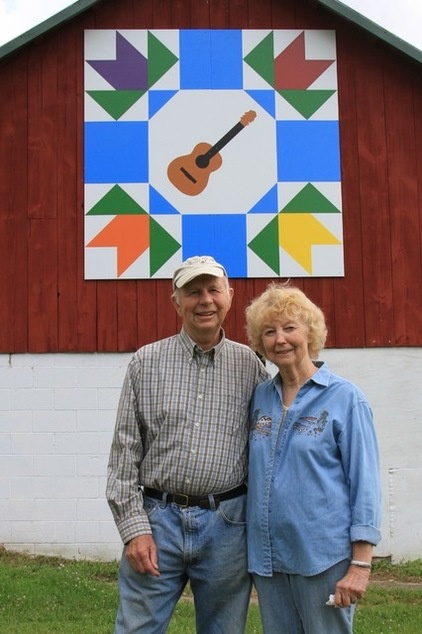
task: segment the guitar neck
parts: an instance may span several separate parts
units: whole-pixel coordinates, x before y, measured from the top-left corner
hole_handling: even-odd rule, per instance
[[[214,156],[226,145],[245,127],[240,120],[234,127],[230,130],[212,147],[206,152],[205,156],[210,159]]]

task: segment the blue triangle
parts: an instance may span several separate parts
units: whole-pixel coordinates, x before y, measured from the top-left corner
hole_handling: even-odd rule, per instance
[[[245,92],[250,96],[270,114],[274,119],[276,115],[275,110],[275,94],[274,90],[251,90]]]
[[[151,186],[149,188],[149,211],[150,215],[158,215],[163,214],[167,215],[172,214],[179,214],[179,212],[156,190]]]
[[[277,185],[274,185],[249,211],[248,213],[278,213],[278,198]]]
[[[152,90],[148,90],[148,94],[149,102],[148,100],[149,114],[149,118],[151,118],[179,91]]]

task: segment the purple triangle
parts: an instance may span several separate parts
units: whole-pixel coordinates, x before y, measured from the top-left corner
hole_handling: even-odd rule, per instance
[[[97,72],[117,90],[148,90],[148,76],[147,59],[120,34],[116,31],[116,60],[105,60],[87,61]]]

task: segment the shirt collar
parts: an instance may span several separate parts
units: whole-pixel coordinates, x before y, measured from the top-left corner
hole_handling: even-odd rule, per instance
[[[317,371],[311,378],[314,382],[323,386],[328,386],[330,379],[330,371],[327,366],[325,362],[321,361],[314,361],[314,365],[318,368]]]
[[[194,357],[197,353],[203,353],[201,349],[191,337],[187,333],[183,326],[179,335],[183,346],[188,353],[190,357]],[[214,358],[217,358],[221,352],[224,346],[225,340],[225,333],[222,327],[220,330],[221,337],[217,345],[212,348],[204,353],[211,353]]]
[[[317,372],[311,376],[309,380],[323,386],[328,386],[330,378],[330,372],[325,362],[321,361],[312,361],[317,368]],[[281,378],[279,372],[273,377],[272,381],[274,385],[281,385]]]

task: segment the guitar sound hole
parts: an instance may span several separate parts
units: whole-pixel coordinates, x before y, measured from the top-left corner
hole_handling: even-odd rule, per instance
[[[210,161],[206,154],[202,155],[200,155],[196,157],[195,162],[198,168],[204,168],[208,167]]]

